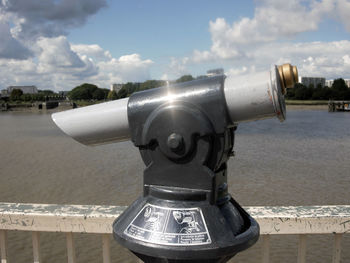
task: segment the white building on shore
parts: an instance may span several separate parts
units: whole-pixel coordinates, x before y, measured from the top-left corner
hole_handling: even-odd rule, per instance
[[[334,81],[335,80],[326,80],[326,85],[327,87],[331,87]]]
[[[323,87],[325,87],[326,83],[326,79],[322,77],[300,77],[299,80],[299,82],[303,84],[304,86],[308,87],[312,84],[314,87],[315,89],[319,84]]]
[[[344,79],[345,82],[348,87],[349,89],[350,87],[350,79]]]
[[[22,90],[23,94],[37,94],[38,92],[38,90],[36,86],[32,85],[33,86],[9,86],[7,89],[8,94],[12,94],[10,93],[15,89],[17,89]]]
[[[0,94],[1,94],[2,97],[6,97],[9,96],[7,89],[2,89]]]

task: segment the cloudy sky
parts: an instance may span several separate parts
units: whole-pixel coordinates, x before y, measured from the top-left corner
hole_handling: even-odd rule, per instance
[[[143,81],[149,79],[175,79],[184,74],[200,75],[213,68],[222,67],[228,75],[250,74],[269,69],[271,65],[289,62],[298,66],[300,75],[309,76],[323,76],[328,79],[340,77],[350,78],[350,0],[291,0],[287,1],[273,0],[240,1],[226,0],[179,0],[175,1],[149,0],[108,1],[104,0],[0,0],[0,90],[10,85],[37,85],[39,89],[68,90],[84,82],[94,83],[103,88],[107,88],[113,83],[123,83],[129,81]]]

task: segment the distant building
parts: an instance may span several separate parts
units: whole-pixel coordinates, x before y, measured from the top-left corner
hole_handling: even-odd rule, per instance
[[[37,94],[38,92],[38,90],[36,86],[9,86],[7,89],[8,93],[11,94],[11,93],[14,89],[18,89],[22,90],[23,94]]]
[[[301,82],[304,86],[309,87],[311,83],[315,89],[320,83],[323,88],[326,84],[326,79],[322,77],[301,77],[300,80],[300,84]]]
[[[326,85],[327,87],[331,87],[333,84],[334,80],[326,80]]]
[[[348,87],[349,89],[350,87],[350,79],[344,79],[345,82]]]
[[[116,93],[122,88],[123,84],[112,84],[110,89],[111,91],[115,91]]]

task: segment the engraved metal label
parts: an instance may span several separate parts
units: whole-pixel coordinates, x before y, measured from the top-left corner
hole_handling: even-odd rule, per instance
[[[156,206],[150,204],[146,204],[125,230],[124,234],[132,238],[151,243],[157,244],[179,246],[207,245],[211,243],[211,240],[202,212],[200,208],[172,208]]]

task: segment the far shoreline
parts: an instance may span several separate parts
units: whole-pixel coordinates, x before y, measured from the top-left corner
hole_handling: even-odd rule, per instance
[[[10,109],[6,111],[0,111],[0,113],[3,112],[12,112],[33,113],[51,113],[63,111],[68,110],[73,108],[71,107],[63,106],[59,106],[59,107],[51,109],[44,109],[40,110],[36,107],[18,107]],[[286,107],[287,111],[302,110],[306,111],[307,110],[323,110],[328,111],[328,105],[324,104],[313,104],[315,105],[307,104],[291,104],[287,102]],[[79,108],[85,106],[78,106]]]
[[[287,111],[290,110],[322,110],[328,111],[328,105],[308,105],[296,104],[292,105],[288,104],[286,106]]]

